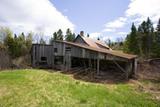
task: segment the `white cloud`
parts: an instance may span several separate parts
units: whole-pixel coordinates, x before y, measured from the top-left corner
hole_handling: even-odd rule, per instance
[[[0,21],[0,25],[9,27],[13,30],[18,32],[22,31],[26,32],[30,31],[39,32],[43,32],[44,34],[51,35],[52,33],[60,28],[64,31],[68,28],[72,28],[70,29],[74,30],[74,25],[69,20],[69,19],[56,9],[52,3],[48,0],[8,0],[0,0],[0,16],[1,14]]]
[[[127,35],[129,33],[125,32],[119,32],[116,34],[121,35]]]
[[[90,38],[95,39],[96,39],[101,36],[101,33],[97,32],[93,32],[95,33],[90,33]]]
[[[113,28],[107,28],[102,31],[103,32],[113,32],[117,31]]]
[[[105,26],[107,28],[120,28],[124,26],[127,19],[123,17],[119,17],[119,18],[113,21],[106,23]]]
[[[151,17],[150,18],[153,23],[153,26],[156,27],[158,20],[160,17],[160,0],[130,0],[130,2],[128,6],[128,9],[124,12],[124,16],[120,17],[119,17],[116,19],[110,22],[108,22],[105,24],[105,28],[102,31],[103,33],[108,32],[113,33],[111,34],[116,35],[116,37],[123,37],[123,38],[128,34],[125,32],[121,32],[120,29],[125,29],[126,26],[126,28],[131,27],[126,25],[130,25],[133,22],[135,22],[136,25],[139,25],[142,21],[147,20],[147,17]],[[115,39],[115,36],[114,37],[110,37],[111,39]]]
[[[160,0],[131,0],[130,4],[129,4],[128,8],[125,13],[127,15],[125,16],[129,18],[133,17],[137,17],[135,18],[137,22],[142,22],[140,21],[146,20],[147,17],[150,17],[153,22],[157,22],[160,17]]]

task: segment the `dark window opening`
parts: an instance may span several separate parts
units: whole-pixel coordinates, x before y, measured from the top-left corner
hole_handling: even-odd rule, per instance
[[[41,61],[47,61],[47,57],[41,57]]]
[[[65,50],[67,51],[71,51],[71,47],[66,47]]]
[[[58,50],[57,48],[56,48],[54,48],[54,52],[56,52],[57,54]]]

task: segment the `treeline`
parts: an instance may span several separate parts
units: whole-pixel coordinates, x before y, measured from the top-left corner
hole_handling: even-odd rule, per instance
[[[1,35],[0,44],[1,49],[3,47],[7,52],[8,50],[9,55],[13,58],[21,56],[23,56],[29,53],[32,45],[32,38],[33,34],[32,33],[28,33],[26,36],[23,32],[17,36],[16,34],[13,34],[11,30],[7,28],[2,28],[4,27],[0,28],[0,37]]]
[[[15,57],[23,56],[27,54],[29,54],[30,50],[31,50],[32,42],[35,41],[35,43],[44,44],[46,44],[47,43],[46,38],[47,37],[42,34],[38,34],[34,35],[33,32],[32,32],[25,35],[22,31],[22,33],[18,35],[14,34],[13,33],[9,28],[4,27],[0,27],[0,49],[2,49],[2,48],[6,50],[12,58],[17,58]],[[64,40],[72,42],[75,38],[76,37],[75,33],[72,33],[72,32],[69,28],[67,29],[65,34],[64,35],[61,29],[60,29],[56,32],[54,32],[52,37],[50,38],[49,42],[51,45],[53,41],[56,40]],[[45,41],[44,39],[45,37]]]
[[[54,40],[64,40],[68,41],[73,42],[74,38],[75,40],[76,35],[74,32],[73,34],[69,28],[66,30],[66,35],[63,35],[63,33],[61,29],[60,29],[56,32],[53,33],[53,37],[51,37],[50,42],[51,45]]]
[[[123,50],[128,53],[136,54],[144,58],[147,58],[160,57],[160,18],[159,20],[156,28],[154,29],[152,21],[151,21],[149,17],[147,20],[142,22],[138,27],[137,29],[135,25],[133,22],[131,29],[131,31],[127,36],[123,46]]]

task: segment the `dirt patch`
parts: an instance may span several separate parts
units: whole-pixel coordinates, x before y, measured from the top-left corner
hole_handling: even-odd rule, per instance
[[[127,82],[126,78],[125,80],[125,74],[121,72],[111,71],[112,70],[108,71],[100,71],[100,72],[98,75],[97,72],[95,70],[91,69],[85,69],[83,70],[78,71],[70,70],[72,71],[63,72],[61,73],[68,74],[69,74],[73,76],[73,78],[80,80],[82,80],[88,82],[100,83],[107,84],[105,83],[109,84],[122,83]]]
[[[137,75],[138,79],[145,80],[150,80],[154,82],[155,81],[160,82],[160,61],[159,60],[157,61],[152,62],[148,61],[142,62],[138,64],[138,68]]]

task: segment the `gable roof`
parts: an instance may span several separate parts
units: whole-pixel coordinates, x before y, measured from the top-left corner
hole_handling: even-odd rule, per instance
[[[82,48],[90,50],[97,52],[99,52],[112,55],[123,58],[131,60],[130,59],[138,58],[137,57],[137,55],[127,54],[120,51],[110,50],[105,49],[101,48],[95,48],[90,46],[86,46],[81,44],[73,43],[75,42],[60,41],[55,41],[58,42],[65,43],[71,45]]]
[[[111,48],[107,45],[105,43],[99,40],[94,40],[88,37],[80,36],[79,34],[76,38],[75,41],[76,41],[77,38],[81,38],[87,45],[91,47],[94,47],[94,48],[100,48],[103,47],[107,49],[111,50]],[[99,45],[101,45],[99,46]],[[100,47],[101,46],[101,47]]]

